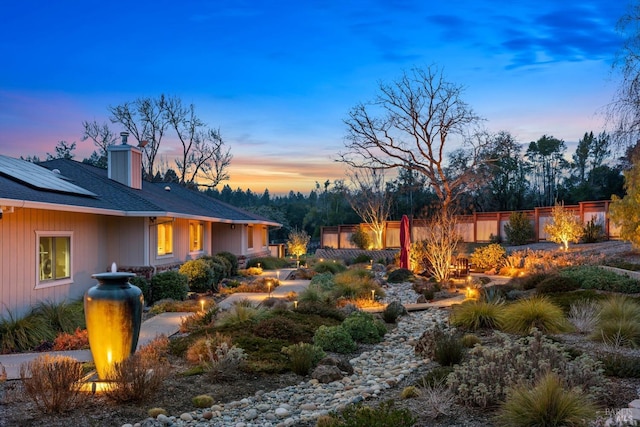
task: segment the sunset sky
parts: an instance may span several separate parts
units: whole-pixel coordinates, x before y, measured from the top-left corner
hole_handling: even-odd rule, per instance
[[[625,0],[558,1],[554,0],[457,0],[442,2],[418,0],[338,1],[220,1],[216,0],[92,1],[81,2],[20,0],[4,3],[0,20],[0,154],[15,156],[37,155],[44,159],[60,140],[77,143],[76,160],[87,158],[96,147],[80,140],[82,120],[108,122],[108,108],[144,96],[172,95],[195,105],[198,113],[211,127],[219,128],[233,155],[229,185],[262,193],[266,187],[273,195],[291,190],[308,193],[316,183],[344,177],[343,166],[333,161],[342,147],[346,129],[343,121],[351,107],[374,98],[379,82],[397,79],[405,69],[435,65],[443,68],[446,79],[467,88],[462,96],[485,121],[489,131],[508,130],[524,145],[546,133],[565,140],[570,147],[587,131],[603,131],[602,108],[611,100],[618,80],[610,66],[622,42],[614,26],[631,5]],[[171,162],[177,141],[163,141],[162,157]]]

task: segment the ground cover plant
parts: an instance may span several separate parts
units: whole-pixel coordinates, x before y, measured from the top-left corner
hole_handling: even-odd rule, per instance
[[[571,278],[579,283],[581,289],[588,289],[624,293],[640,293],[640,281],[625,275],[618,274],[594,265],[580,265],[582,266],[568,267],[562,270],[558,273],[562,276]]]

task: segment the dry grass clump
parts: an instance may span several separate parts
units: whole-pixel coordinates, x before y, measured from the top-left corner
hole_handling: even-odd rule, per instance
[[[109,398],[119,403],[130,402],[142,402],[148,400],[159,391],[164,381],[170,374],[170,366],[165,357],[168,346],[168,338],[160,337],[145,346],[125,360],[114,365],[107,377],[107,386],[104,394]]]
[[[520,334],[528,334],[534,328],[546,333],[552,333],[565,332],[571,328],[567,321],[561,308],[551,302],[547,297],[541,296],[535,296],[529,298],[521,299],[511,304],[507,305],[502,313],[500,324],[502,329],[508,332]]]
[[[453,307],[450,318],[450,322],[454,326],[460,327],[467,330],[475,331],[481,329],[494,329],[498,327],[500,319],[504,310],[504,305],[479,300],[477,301],[468,301]]]
[[[569,306],[570,307],[567,319],[574,327],[578,333],[584,334],[593,332],[599,321],[601,305],[597,301],[587,300],[581,300]]]
[[[74,409],[81,401],[80,382],[83,376],[82,364],[72,358],[64,356],[53,356],[44,354],[31,361],[20,366],[20,376],[27,396],[42,410],[47,413],[61,413]]]
[[[232,341],[229,336],[216,332],[215,336],[206,336],[198,339],[191,344],[187,350],[185,357],[188,362],[194,365],[201,365],[206,364],[209,358],[209,348],[215,348],[223,342],[230,346],[232,345]]]
[[[511,389],[510,393],[506,400],[501,406],[496,421],[499,426],[512,427],[547,426],[559,426],[576,427],[585,425],[596,416],[596,408],[592,401],[584,394],[574,389],[565,388],[558,376],[552,373],[548,373],[537,382],[532,389],[530,385],[524,384]]]
[[[592,338],[603,341],[606,343],[614,343],[620,345],[636,347],[640,346],[640,305],[629,298],[624,296],[617,295],[609,298],[602,303],[602,308],[599,315],[599,321],[597,327],[593,333]]]

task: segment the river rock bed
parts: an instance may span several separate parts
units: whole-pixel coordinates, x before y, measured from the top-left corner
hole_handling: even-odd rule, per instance
[[[350,360],[354,370],[353,374],[345,377],[341,380],[323,384],[314,379],[281,389],[268,392],[257,392],[252,396],[223,404],[215,404],[210,408],[187,412],[179,415],[167,416],[161,415],[156,418],[150,418],[135,424],[126,424],[122,427],[181,426],[216,426],[253,427],[305,425],[314,425],[314,420],[320,416],[343,408],[347,405],[378,397],[384,389],[394,387],[413,372],[427,362],[414,355],[414,343],[429,326],[446,321],[449,312],[439,309],[430,309],[425,311],[412,313],[399,319],[397,326],[387,333],[384,340],[367,351]],[[409,284],[395,284],[385,289],[387,301],[399,300],[403,303],[414,302],[417,296]]]

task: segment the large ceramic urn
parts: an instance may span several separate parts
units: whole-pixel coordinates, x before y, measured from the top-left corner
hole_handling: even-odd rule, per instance
[[[113,365],[126,359],[136,350],[142,321],[143,301],[142,291],[137,287],[130,284],[128,280],[136,275],[132,273],[117,272],[114,265],[112,272],[95,274],[91,276],[98,280],[98,284],[87,291],[84,297],[84,305],[89,344],[98,375],[101,380],[107,380]]]

